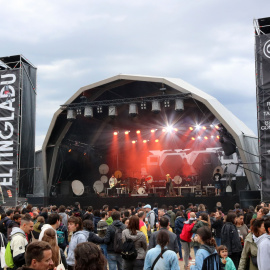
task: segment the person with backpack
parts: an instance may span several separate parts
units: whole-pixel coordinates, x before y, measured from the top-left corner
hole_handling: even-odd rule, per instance
[[[124,230],[123,230],[122,234],[123,248],[122,256],[123,260],[123,268],[126,270],[132,270],[134,269],[139,270],[143,270],[145,255],[146,257],[147,244],[145,235],[139,230],[139,220],[138,216],[132,216],[129,220],[128,228]]]
[[[61,205],[58,210],[59,211],[59,215],[62,217],[61,222],[67,229],[68,219],[68,215],[65,213],[66,209],[64,205]]]
[[[108,226],[106,234],[104,238],[104,243],[107,244],[108,262],[109,266],[109,270],[122,270],[122,258],[121,254],[122,250],[122,231],[126,228],[124,224],[120,221],[120,217],[121,215],[119,211],[114,211],[111,216],[113,221],[113,223],[109,226]]]
[[[0,232],[4,234],[5,236],[6,238],[7,236],[7,229],[10,222],[12,222],[13,214],[14,216],[14,211],[11,209],[10,209],[6,212],[6,216],[5,217],[1,219],[0,224]]]
[[[7,236],[8,240],[10,240],[9,237],[10,239],[10,234],[13,228],[16,227],[20,227],[21,217],[21,215],[19,214],[14,214],[12,220],[7,226]]]
[[[201,245],[196,254],[195,261],[195,265],[190,265],[190,270],[221,270],[221,264],[219,256],[216,250],[216,244],[214,238],[212,237],[212,233],[210,228],[206,226],[202,226],[204,227],[200,227],[197,231],[197,239],[198,241]]]
[[[176,253],[175,252],[168,249],[167,249],[170,239],[168,231],[164,230],[161,230],[158,235],[157,238],[157,245],[153,248],[148,251],[146,255],[144,266],[144,270],[160,270],[158,269],[167,270],[180,270]]]
[[[143,208],[146,212],[146,217],[148,220],[149,225],[150,223],[150,229],[153,229],[155,225],[156,220],[157,222],[155,213],[152,209],[151,211],[151,205],[148,204],[143,207]]]
[[[60,248],[64,251],[68,244],[68,232],[67,227],[63,224],[62,220],[63,220],[62,218],[63,216],[59,214],[60,218],[60,225],[58,229],[56,231],[57,237],[57,241]]]
[[[44,230],[51,228],[49,229],[54,229],[55,231],[59,228],[60,224],[60,218],[59,214],[55,213],[51,214],[50,214],[48,218],[48,224],[43,225],[43,228],[42,226],[41,231],[39,236],[39,240],[42,240],[44,232],[46,231]],[[56,236],[56,241],[57,239],[57,234]]]

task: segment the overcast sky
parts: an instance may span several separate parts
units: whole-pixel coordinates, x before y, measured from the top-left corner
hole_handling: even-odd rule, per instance
[[[36,143],[36,150],[41,147],[54,112],[73,94],[82,86],[122,73],[172,77],[180,78],[215,97],[257,134],[254,47],[254,37],[253,18],[270,17],[270,0],[229,0],[225,1],[213,0],[100,0],[93,1],[89,0],[72,1],[68,0],[28,0],[6,1],[0,0],[1,13],[0,40],[0,56],[22,54],[38,68]]]

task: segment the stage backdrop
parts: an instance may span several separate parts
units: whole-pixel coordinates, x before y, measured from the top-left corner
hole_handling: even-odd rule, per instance
[[[270,34],[266,34],[264,35],[258,35],[255,37],[256,43],[256,50],[255,54],[256,60],[256,73],[257,95],[258,121],[258,125],[259,147],[261,162],[262,188],[262,201],[270,201]]]

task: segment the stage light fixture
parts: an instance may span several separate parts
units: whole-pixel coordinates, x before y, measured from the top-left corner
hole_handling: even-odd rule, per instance
[[[72,150],[73,149],[69,149],[68,152],[70,153]]]
[[[203,138],[206,140],[208,140],[208,137],[206,136]]]
[[[196,125],[196,129],[200,129],[202,127],[200,125]]]
[[[158,140],[157,138],[155,141],[156,143],[160,141]]]
[[[137,142],[133,140],[132,143],[133,144],[135,144]]]
[[[193,127],[189,127],[189,131],[190,129],[191,131],[195,129]]]
[[[212,136],[211,134],[211,138],[214,138],[213,134]]]
[[[172,132],[173,131],[173,127],[171,126],[167,126],[166,131],[168,132]]]
[[[98,106],[97,109],[97,113],[102,113],[103,111],[102,106]]]
[[[77,108],[76,111],[77,115],[81,115],[82,111],[81,108]]]
[[[201,136],[198,136],[198,139],[201,139]]]
[[[146,103],[147,102],[143,101],[141,103],[141,109],[144,110],[146,109]]]
[[[125,134],[128,135],[130,131],[125,131]]]
[[[129,105],[129,115],[133,117],[137,116],[138,114],[138,108],[137,104],[133,103],[132,103],[130,104]]]
[[[190,139],[194,141],[196,139],[193,137]]]
[[[115,106],[109,106],[108,111],[108,115],[113,118],[117,116],[118,115],[117,111],[117,107]]]
[[[151,129],[151,133],[154,133],[156,130],[155,129]]]
[[[215,126],[212,124],[209,126],[212,128]]]
[[[205,130],[207,129],[205,126],[201,127]]]
[[[177,132],[179,130],[176,128],[174,128],[174,131]]]
[[[114,136],[118,135],[118,132],[114,132],[113,135],[116,135]]]
[[[217,125],[214,127],[217,129],[219,129],[219,126]]]
[[[220,136],[218,135],[215,137],[218,139],[220,139]]]
[[[169,108],[170,106],[170,101],[169,100],[165,100],[164,102],[164,106],[165,108]]]
[[[136,133],[139,134],[141,133],[140,130],[137,130]]]
[[[161,109],[160,101],[156,100],[153,100],[152,103],[152,112],[154,113],[158,113],[162,110]]]
[[[84,156],[86,156],[86,152],[84,152]]]
[[[93,108],[90,106],[85,106],[84,111],[84,117],[88,117],[92,118],[93,116]]]
[[[183,99],[176,99],[175,102],[175,111],[183,111],[184,109],[184,103]]]
[[[68,109],[67,112],[67,120],[72,121],[74,121],[76,118],[76,111],[72,109]]]
[[[143,143],[147,143],[147,140],[143,140]]]
[[[162,132],[166,132],[166,129],[164,128],[163,127]]]

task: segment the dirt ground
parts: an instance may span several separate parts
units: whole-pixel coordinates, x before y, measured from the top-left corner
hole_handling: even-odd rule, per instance
[[[184,261],[179,261],[180,270],[184,270]],[[195,259],[195,256],[193,248],[191,250],[191,255],[192,259]],[[184,252],[182,248],[182,253],[184,257]]]

